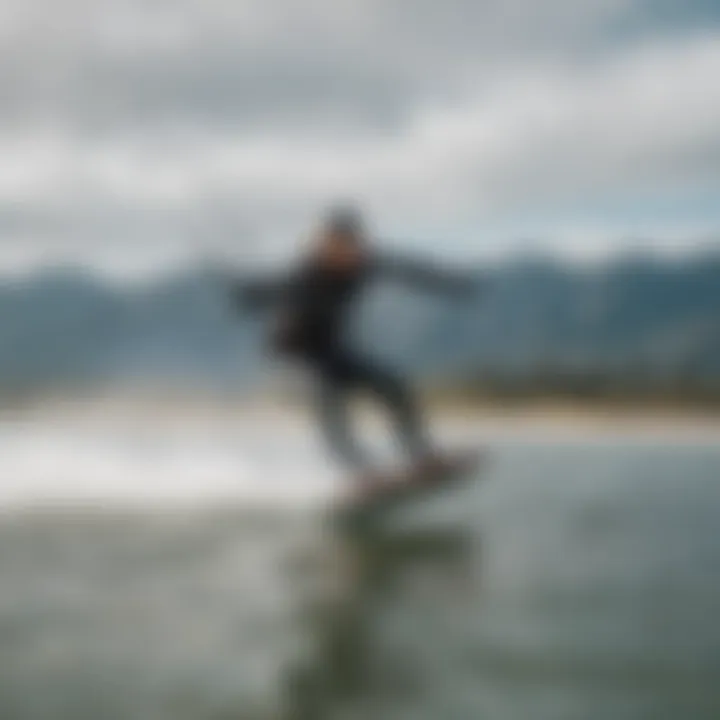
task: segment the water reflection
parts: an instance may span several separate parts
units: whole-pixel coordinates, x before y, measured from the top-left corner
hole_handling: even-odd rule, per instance
[[[453,603],[476,603],[480,577],[481,542],[478,533],[457,527],[396,529],[369,526],[361,528],[336,528],[333,538],[335,550],[331,584],[310,610],[308,619],[318,648],[312,662],[291,672],[288,685],[292,720],[318,720],[342,717],[344,712],[363,713],[381,700],[385,706],[417,693],[422,685],[422,675],[414,670],[413,657],[398,657],[388,645],[388,623],[394,624],[399,611],[406,621],[425,606],[441,605],[446,609]]]
[[[715,617],[720,601],[718,524],[720,504],[717,449],[672,451],[661,448],[587,448],[515,447],[493,471],[492,483],[475,484],[426,506],[418,504],[384,526],[333,534],[336,562],[326,576],[335,580],[318,597],[310,627],[320,646],[315,658],[292,675],[291,719],[433,720],[482,717],[497,720],[605,720],[675,719],[716,720],[720,717],[720,637]]]

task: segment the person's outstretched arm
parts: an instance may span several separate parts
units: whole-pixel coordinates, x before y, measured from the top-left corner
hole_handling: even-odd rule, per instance
[[[392,255],[385,255],[377,258],[375,262],[378,273],[422,290],[462,297],[474,294],[485,284],[479,274],[446,269],[425,261]]]

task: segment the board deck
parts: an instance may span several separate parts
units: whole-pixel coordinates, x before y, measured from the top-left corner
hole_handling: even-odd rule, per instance
[[[456,453],[449,457],[447,467],[436,473],[420,475],[412,469],[405,471],[390,472],[380,479],[387,485],[384,489],[374,492],[370,497],[348,503],[343,509],[343,514],[347,517],[368,517],[386,512],[409,501],[418,500],[429,495],[444,491],[468,480],[479,466],[482,459],[480,453]]]

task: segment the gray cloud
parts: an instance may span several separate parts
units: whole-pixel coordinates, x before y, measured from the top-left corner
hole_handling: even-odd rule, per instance
[[[6,1],[6,41],[0,56],[6,69],[2,106],[5,119],[26,121],[54,116],[87,131],[133,126],[141,122],[182,123],[204,122],[236,127],[291,124],[301,120],[326,126],[334,117],[339,125],[381,127],[400,122],[420,104],[464,93],[497,73],[498,65],[515,64],[525,58],[563,54],[587,47],[607,23],[628,7],[628,0],[551,0],[540,4],[529,0],[494,1],[448,0],[440,4],[423,0],[366,0],[362,3],[316,0],[300,3],[290,0],[234,2],[226,0],[162,3],[116,1],[100,5],[69,0],[30,0],[22,5]]]
[[[210,244],[240,246],[240,237],[275,246],[308,227],[314,211],[331,197],[351,195],[365,201],[384,227],[459,235],[459,228],[486,227],[524,216],[543,201],[568,207],[591,192],[645,192],[719,183],[720,39],[709,13],[676,10],[665,2],[634,0],[493,0],[362,0],[199,0],[163,2],[121,0],[100,4],[79,0],[5,0],[0,6],[0,223],[8,258],[43,256],[41,248],[117,258],[123,249],[190,248],[201,238]]]

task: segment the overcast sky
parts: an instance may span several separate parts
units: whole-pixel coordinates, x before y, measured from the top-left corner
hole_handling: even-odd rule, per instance
[[[711,0],[113,0],[0,0],[0,271],[70,260],[126,273],[182,262],[202,247],[263,257],[288,250],[307,236],[319,211],[334,199],[355,198],[366,209],[374,230],[405,245],[472,259],[546,247],[584,259],[636,245],[674,251],[720,242],[720,2]]]

